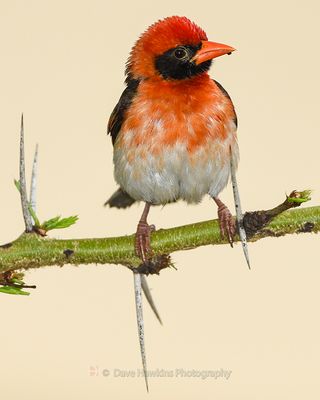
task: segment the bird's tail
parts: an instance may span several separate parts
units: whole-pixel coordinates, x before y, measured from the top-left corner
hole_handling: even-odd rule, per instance
[[[120,188],[104,203],[105,206],[109,205],[111,207],[122,208],[126,208],[131,206],[135,201],[129,194],[124,191]]]

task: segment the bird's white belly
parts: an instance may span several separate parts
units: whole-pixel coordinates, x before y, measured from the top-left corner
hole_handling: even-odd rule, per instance
[[[230,135],[227,139],[222,142],[215,140],[195,149],[191,154],[188,150],[186,142],[178,142],[172,145],[164,147],[158,152],[154,152],[143,144],[134,148],[130,146],[115,146],[114,152],[115,178],[120,187],[124,190],[134,199],[157,204],[164,204],[181,198],[189,203],[198,203],[204,195],[217,196],[227,184],[230,173],[230,146],[235,165],[238,163],[238,146],[234,135]]]

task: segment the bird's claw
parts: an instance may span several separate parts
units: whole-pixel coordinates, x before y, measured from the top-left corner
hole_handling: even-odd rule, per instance
[[[222,203],[222,205],[219,205],[218,210],[218,217],[219,221],[220,233],[222,238],[227,238],[232,248],[233,246],[233,239],[235,235],[236,231],[236,224],[234,219],[231,213],[227,207]]]
[[[152,233],[156,230],[155,225],[149,225],[148,223],[140,221],[137,227],[137,229],[135,237],[135,251],[137,256],[140,257],[144,264],[147,260],[151,253],[151,244],[150,246],[151,233]]]

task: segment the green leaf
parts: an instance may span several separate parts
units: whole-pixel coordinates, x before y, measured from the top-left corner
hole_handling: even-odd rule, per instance
[[[31,206],[29,202],[28,204],[28,208],[34,222],[34,226],[37,228],[42,229],[46,232],[55,229],[62,229],[67,228],[71,226],[77,222],[78,218],[78,216],[72,216],[65,218],[61,218],[61,216],[58,216],[53,218],[46,221],[41,224],[35,212]],[[21,188],[20,181],[14,179],[14,183],[18,191],[21,192]]]
[[[306,202],[310,200],[310,198],[307,199],[303,198],[290,198],[289,196],[288,201],[293,203],[297,203],[302,204],[300,203]]]
[[[14,183],[18,191],[21,192],[21,187],[20,182],[21,181],[14,179]]]
[[[58,216],[44,222],[40,227],[46,231],[47,231],[55,229],[62,229],[67,228],[74,224],[75,224],[78,219],[78,216],[72,216],[65,218],[61,218],[61,216]]]
[[[28,202],[28,208],[30,213],[32,217],[34,222],[34,226],[38,228],[41,226],[39,225],[41,225],[39,220],[36,214],[30,204]]]
[[[18,285],[24,285],[25,283],[25,282],[17,278],[13,278],[9,281],[11,282]]]
[[[7,294],[18,295],[30,295],[30,293],[22,290],[19,288],[8,286],[2,286],[4,287],[0,287],[0,292]]]
[[[298,203],[300,204],[308,201],[311,200],[311,195],[312,191],[310,190],[304,190],[306,191],[298,192],[294,192],[290,195],[294,194],[294,197],[289,197],[286,199],[290,202],[294,203]]]
[[[53,218],[43,222],[41,226],[44,230],[49,230],[54,229],[61,217],[59,216]]]

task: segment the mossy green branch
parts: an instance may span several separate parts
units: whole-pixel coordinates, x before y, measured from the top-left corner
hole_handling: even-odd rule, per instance
[[[0,247],[0,272],[43,267],[44,266],[71,264],[75,265],[84,264],[121,264],[133,268],[139,266],[140,260],[134,255],[134,235],[127,236],[106,238],[61,240],[42,237],[35,233],[25,233],[16,240]],[[212,245],[227,244],[226,240],[221,239],[217,220],[211,220],[169,229],[161,229],[152,234],[152,247],[154,255],[167,254],[177,251],[196,248],[200,246],[212,244]],[[294,233],[311,232],[316,233],[320,231],[320,206],[286,211],[276,217],[265,227],[252,236],[248,241],[256,241],[265,237],[276,237]],[[235,242],[240,240],[237,236]]]

